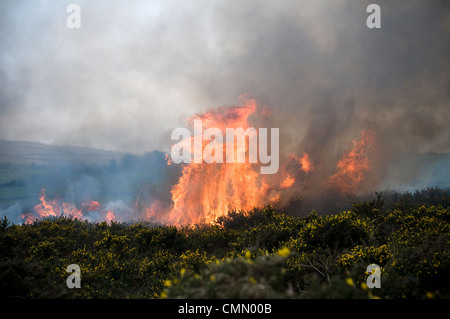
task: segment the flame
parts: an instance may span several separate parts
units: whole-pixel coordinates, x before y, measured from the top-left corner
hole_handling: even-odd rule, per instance
[[[59,216],[60,212],[59,205],[53,201],[47,202],[46,197],[46,189],[42,188],[39,196],[40,204],[39,204],[34,207],[34,211],[38,214],[39,217],[44,218],[52,216]]]
[[[111,222],[116,220],[116,218],[114,212],[111,210],[109,210],[106,212],[105,221],[110,224]]]
[[[167,163],[167,164],[169,167],[172,163],[172,161],[168,153],[165,153],[165,159]]]
[[[287,188],[291,187],[294,183],[295,182],[295,178],[291,175],[287,175],[282,181],[280,185],[280,187],[284,189]]]
[[[375,134],[370,130],[362,131],[359,139],[352,142],[353,146],[352,150],[343,156],[341,160],[337,164],[337,172],[329,178],[329,183],[342,192],[356,192],[360,186],[366,175],[371,170],[371,156],[375,143]]]
[[[82,205],[82,210],[86,211],[87,212],[94,211],[98,211],[101,207],[100,203],[97,201],[96,201],[90,200],[92,201],[83,202]]]
[[[177,184],[173,186],[171,193],[173,205],[168,215],[168,222],[177,225],[193,224],[202,222],[209,223],[233,209],[248,210],[263,205],[267,200],[268,184],[256,168],[257,164],[247,163],[237,163],[237,155],[241,153],[248,154],[249,142],[239,148],[239,144],[235,146],[234,163],[191,163],[184,166]],[[251,126],[249,118],[257,109],[256,100],[248,99],[243,106],[233,107],[224,107],[208,111],[202,114],[191,117],[188,121],[191,123],[195,120],[202,120],[203,130],[210,128],[219,128],[225,137],[226,128],[241,128],[245,130]],[[223,148],[223,155],[226,151],[226,141],[221,144],[217,144],[216,149]],[[202,149],[211,141],[203,141]],[[191,137],[194,142],[195,137]]]
[[[36,220],[41,220],[50,217],[58,217],[62,216],[74,219],[86,220],[87,218],[85,215],[90,212],[97,212],[101,211],[101,204],[97,201],[92,200],[81,203],[81,209],[70,203],[64,202],[57,198],[51,200],[47,199],[46,190],[42,187],[39,197],[40,203],[33,207],[33,211],[26,212],[20,215],[25,224],[32,224]],[[112,211],[102,212],[105,216],[105,220],[109,222],[116,219],[114,214]]]
[[[222,151],[224,163],[210,163],[195,160],[195,150],[199,145],[195,134],[203,134],[209,128],[218,128],[225,138],[227,128],[241,128],[245,131],[256,126],[251,121],[258,120],[258,116],[266,116],[265,110],[259,110],[254,99],[246,99],[242,106],[216,108],[188,118],[188,124],[195,126],[194,120],[201,120],[201,132],[195,132],[191,139],[182,139],[183,149],[191,149],[191,154],[194,154],[194,162],[187,164],[181,164],[181,174],[178,180],[171,188],[171,204],[164,198],[158,198],[152,195],[152,202],[147,202],[142,189],[139,190],[134,203],[128,212],[132,211],[147,220],[179,226],[191,224],[210,223],[232,210],[250,211],[255,207],[261,207],[267,204],[289,205],[289,202],[302,196],[314,196],[313,192],[317,190],[313,183],[322,185],[325,179],[327,186],[343,193],[354,193],[360,190],[371,169],[376,142],[374,133],[370,130],[362,131],[360,137],[352,141],[352,149],[343,155],[336,165],[336,170],[332,176],[327,172],[321,171],[327,166],[322,164],[328,159],[320,160],[316,153],[312,162],[309,152],[303,152],[301,156],[293,153],[287,156],[280,166],[278,174],[268,175],[260,173],[260,164],[249,162],[249,139],[244,143],[233,142],[234,158],[230,164],[229,158],[225,158],[231,145],[227,145],[227,139],[216,139],[212,148],[213,141],[203,137],[201,148],[203,153]],[[30,212],[25,212],[21,216],[25,223],[32,223],[43,218],[64,216],[72,218],[98,221],[102,219],[109,223],[116,220],[116,213],[122,219],[121,208],[110,209],[108,204],[103,208],[99,202],[92,200],[81,203],[81,209],[70,203],[63,202],[58,198],[52,200],[47,198],[44,187],[39,194],[40,203]],[[167,165],[176,165],[167,153],[165,159]],[[258,130],[249,130],[248,133],[253,137],[258,134]],[[245,154],[245,162],[237,161],[241,154]]]
[[[23,222],[26,224],[33,224],[36,218],[34,214],[31,212],[24,212],[26,213],[22,213],[20,216],[21,219],[25,221]]]
[[[83,217],[83,215],[80,209],[77,208],[69,203],[67,203],[63,202],[61,206],[62,206],[62,215],[74,219],[82,219]]]
[[[301,169],[306,173],[311,172],[309,171],[313,170],[313,166],[311,161],[309,157],[309,154],[305,152],[303,155],[299,160],[300,166],[301,164]]]
[[[72,218],[76,218],[81,219],[83,215],[81,212],[81,210],[69,203],[61,202],[57,199],[51,200],[47,200],[46,193],[45,189],[41,189],[41,192],[39,197],[40,203],[34,207],[34,211],[38,216],[40,218],[55,217],[64,216]]]

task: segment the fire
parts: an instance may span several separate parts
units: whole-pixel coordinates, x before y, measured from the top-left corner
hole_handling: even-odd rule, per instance
[[[97,201],[92,200],[81,203],[81,209],[70,203],[64,202],[58,198],[49,200],[46,195],[46,190],[42,187],[39,197],[40,203],[33,207],[33,211],[26,212],[20,215],[25,224],[30,224],[37,220],[41,220],[50,217],[58,217],[62,216],[74,219],[86,220],[89,212],[100,211],[101,209],[101,204]],[[115,219],[115,214],[111,211],[107,211],[105,214],[105,221],[110,222]]]
[[[77,208],[69,203],[62,202],[64,203],[61,204],[62,208],[62,215],[65,216],[69,217],[73,219],[82,219],[83,217],[83,215],[80,209]]]
[[[87,212],[94,211],[98,211],[99,210],[101,206],[99,202],[97,201],[92,201],[94,200],[82,203],[82,210],[86,211]]]
[[[168,153],[165,153],[165,159],[167,163],[167,164],[169,167],[172,163],[172,161]]]
[[[342,192],[356,192],[367,174],[371,168],[371,156],[375,143],[375,136],[373,132],[369,130],[365,131],[362,131],[359,139],[353,141],[353,146],[352,150],[343,156],[341,160],[337,164],[337,172],[329,178],[330,184],[338,189]]]
[[[61,202],[57,199],[51,200],[47,200],[46,193],[45,189],[41,189],[40,197],[40,203],[34,207],[34,211],[38,216],[40,218],[55,217],[64,216],[72,218],[76,218],[81,219],[83,215],[82,216],[81,210],[77,208],[69,203]]]
[[[313,183],[321,183],[316,178],[327,178],[328,186],[338,189],[341,193],[358,191],[371,168],[370,158],[375,142],[375,134],[371,131],[362,131],[359,139],[353,141],[353,148],[338,161],[337,170],[330,178],[323,171],[313,174],[315,170],[323,169],[326,158],[314,165],[308,152],[303,152],[301,156],[290,154],[285,162],[281,166],[281,171],[277,176],[268,177],[260,174],[256,169],[256,164],[236,162],[236,154],[247,154],[248,148],[248,142],[240,149],[236,149],[234,163],[220,164],[216,163],[196,162],[183,166],[181,176],[178,181],[172,188],[172,206],[168,213],[164,214],[168,223],[176,225],[194,224],[203,222],[208,223],[234,209],[248,211],[255,207],[260,207],[269,203],[283,205],[289,203],[290,198],[298,198],[300,193],[307,194],[308,189],[313,189]],[[240,127],[245,130],[250,127],[252,116],[261,115],[261,112],[257,113],[257,106],[255,100],[249,99],[243,106],[215,109],[189,118],[190,123],[201,118],[203,124],[202,131],[196,134],[201,134],[210,127],[217,128],[223,131],[229,127]],[[147,216],[157,217],[157,212],[165,211],[153,205],[147,212]],[[191,141],[182,140],[187,145],[192,145],[195,140],[195,135]],[[222,143],[219,148],[226,149],[226,143]],[[205,140],[201,148],[205,152]]]
[[[303,155],[299,160],[300,166],[301,164],[301,169],[306,173],[310,172],[313,168],[313,166],[308,153],[303,153]]]
[[[109,209],[106,213],[105,220],[107,223],[111,223],[111,222],[116,220],[116,218],[114,212],[110,210]]]
[[[25,221],[23,222],[26,224],[32,224],[35,220],[36,218],[32,212],[24,212],[26,213],[22,213],[20,216],[21,219]]]
[[[240,106],[212,109],[189,118],[187,122],[194,125],[194,135],[180,141],[184,147],[194,150],[194,159],[198,154],[194,149],[200,149],[203,160],[181,164],[181,175],[171,189],[171,201],[152,193],[150,202],[146,200],[145,193],[140,188],[133,206],[102,205],[97,201],[92,200],[81,203],[80,208],[71,203],[64,202],[59,199],[48,199],[44,188],[40,191],[39,202],[31,212],[26,212],[21,216],[25,223],[31,223],[37,219],[63,216],[76,219],[95,221],[103,220],[109,223],[116,220],[116,215],[121,220],[131,212],[136,216],[152,221],[179,226],[211,222],[233,210],[249,211],[256,207],[261,207],[267,204],[274,204],[278,206],[289,205],[291,201],[301,197],[314,196],[318,185],[323,186],[323,181],[327,182],[326,190],[335,189],[342,193],[354,193],[361,190],[372,167],[376,142],[374,132],[369,130],[361,132],[360,137],[352,141],[352,149],[343,155],[337,163],[335,172],[325,171],[327,158],[320,159],[317,155],[313,156],[308,152],[289,154],[280,165],[280,171],[275,174],[262,174],[260,170],[262,165],[246,159],[242,156],[250,158],[250,137],[260,139],[261,135],[254,128],[254,121],[265,120],[257,117],[265,116],[264,110],[259,110],[255,100],[249,98]],[[245,143],[234,143],[227,139],[198,139],[199,134],[205,137],[205,131],[211,129],[220,130],[223,134],[229,128],[239,128],[247,132],[249,128]],[[234,150],[230,161],[209,162],[204,159],[205,154],[215,158],[216,152],[225,159],[231,146]],[[165,160],[167,165],[175,166],[179,164],[166,153]],[[195,129],[196,120],[201,120],[200,129]]]
[[[39,217],[44,217],[42,218],[53,216],[59,216],[60,214],[59,206],[58,204],[51,201],[52,202],[47,202],[46,197],[46,193],[45,189],[41,189],[40,196],[39,194],[40,203],[34,207],[34,211],[38,214]]]
[[[295,182],[295,178],[291,175],[287,175],[282,181],[280,185],[280,187],[284,189],[287,188],[291,187],[294,183]]]
[[[172,187],[172,199],[173,205],[168,215],[168,222],[177,225],[193,224],[203,222],[209,223],[233,209],[248,210],[263,205],[267,200],[269,185],[257,169],[257,164],[247,162],[243,163],[236,163],[237,154],[247,154],[249,143],[244,143],[239,150],[239,145],[236,146],[234,163],[191,163],[183,166],[182,173],[177,184]],[[224,107],[212,110],[190,118],[189,123],[201,118],[203,125],[203,130],[213,127],[225,132],[226,128],[241,128],[245,130],[252,126],[249,119],[257,110],[256,100],[249,99],[243,106],[235,107]],[[216,148],[223,148],[225,155],[226,141]],[[203,149],[208,141],[203,141]]]

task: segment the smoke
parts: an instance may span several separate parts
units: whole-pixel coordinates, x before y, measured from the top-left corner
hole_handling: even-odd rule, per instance
[[[308,192],[326,194],[325,180],[336,172],[336,164],[352,147],[352,142],[360,137],[362,131],[370,130],[376,138],[376,149],[371,155],[372,169],[360,191],[393,184],[387,177],[395,170],[398,180],[406,180],[412,175],[420,176],[421,169],[397,170],[395,164],[410,153],[449,153],[450,83],[450,2],[443,0],[377,1],[381,8],[382,29],[368,29],[366,8],[370,1],[337,0],[269,1],[250,0],[232,4],[227,1],[79,1],[82,29],[68,29],[65,24],[67,3],[42,1],[5,2],[0,5],[0,39],[2,43],[0,54],[0,139],[29,140],[140,153],[156,150],[168,151],[171,145],[170,133],[174,128],[185,126],[185,119],[210,108],[237,105],[241,94],[248,94],[271,114],[262,127],[280,127],[280,147],[282,160],[287,161],[290,155],[308,153],[316,168],[314,177],[298,173],[304,184],[294,186],[293,196],[310,196]],[[70,194],[75,198],[85,198],[92,194],[102,197],[102,192],[94,177],[82,176],[71,184]],[[115,174],[110,184],[127,184],[127,175]],[[136,185],[129,185],[131,193],[136,192]]]
[[[373,126],[387,136],[395,137],[393,149],[401,148],[410,151],[448,151],[448,129],[444,120],[448,118],[449,80],[449,13],[447,1],[379,1],[382,11],[382,29],[370,30],[365,25],[367,1],[326,1],[246,1],[235,6],[223,1],[196,1],[188,4],[182,1],[134,1],[125,3],[117,1],[77,1],[81,8],[82,28],[75,30],[66,28],[66,4],[43,1],[6,2],[2,4],[1,23],[1,124],[0,136],[5,139],[33,140],[142,153],[154,149],[168,149],[170,130],[183,124],[183,117],[213,107],[236,104],[239,94],[247,93],[273,108],[273,124],[282,128],[285,148],[296,148],[299,143],[336,144],[336,138],[352,139],[358,126]]]

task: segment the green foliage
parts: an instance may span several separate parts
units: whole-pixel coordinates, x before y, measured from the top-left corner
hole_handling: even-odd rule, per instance
[[[285,283],[283,274],[286,263],[286,257],[276,254],[266,255],[252,259],[249,253],[246,257],[228,258],[208,264],[204,271],[198,272],[187,271],[183,268],[179,276],[172,281],[169,280],[165,282],[165,288],[161,294],[161,298],[288,298],[292,298],[294,293]]]
[[[91,223],[62,217],[36,222],[30,225],[11,225],[6,218],[0,222],[0,295],[4,297],[41,298],[379,298],[450,298],[450,213],[447,194],[434,190],[430,193],[418,192],[397,198],[398,202],[383,199],[379,193],[374,201],[352,202],[352,210],[330,215],[319,215],[314,212],[302,218],[286,215],[269,206],[247,212],[235,211],[217,219],[213,225],[198,225],[179,228],[171,226],[158,226],[142,222],[129,224],[115,223]],[[69,289],[66,285],[66,267],[71,264],[78,264],[81,269],[81,289]],[[381,266],[381,289],[368,289],[366,283],[367,276],[366,269],[370,263]],[[420,206],[410,202],[415,198],[419,200]]]

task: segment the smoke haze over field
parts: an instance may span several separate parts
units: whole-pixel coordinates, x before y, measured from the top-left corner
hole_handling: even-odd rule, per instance
[[[174,128],[186,126],[186,119],[219,107],[241,105],[240,97],[244,95],[255,100],[264,114],[265,121],[262,126],[280,128],[280,162],[286,162],[291,154],[301,155],[307,153],[316,169],[314,179],[322,181],[339,180],[336,164],[362,155],[350,150],[366,135],[373,136],[372,149],[366,154],[371,162],[371,169],[362,191],[382,186],[396,186],[396,181],[420,173],[420,169],[393,170],[392,165],[411,153],[450,153],[450,59],[450,1],[376,0],[381,8],[381,29],[369,29],[366,25],[368,1],[347,0],[283,1],[180,1],[133,1],[76,0],[81,9],[81,29],[69,29],[66,25],[68,1],[8,1],[0,3],[0,139],[31,141],[143,154],[155,150],[168,152],[171,146],[170,133]],[[285,193],[287,202],[298,195],[299,185],[293,194]],[[311,191],[323,191],[323,184],[316,182]],[[449,170],[443,160],[435,166]]]
[[[449,97],[450,13],[448,1],[377,1],[381,8],[382,29],[367,29],[366,22],[368,1],[236,1],[188,1],[77,1],[81,9],[81,29],[66,28],[66,8],[69,2],[31,1],[9,1],[0,3],[0,37],[2,44],[0,55],[0,139],[25,140],[143,153],[154,149],[168,150],[170,133],[175,127],[184,126],[184,118],[207,108],[237,104],[239,94],[246,93],[272,109],[271,126],[281,128],[281,146],[288,150],[315,147],[333,154],[342,151],[340,140],[350,142],[361,128],[375,129],[389,150],[415,152],[449,152]]]

